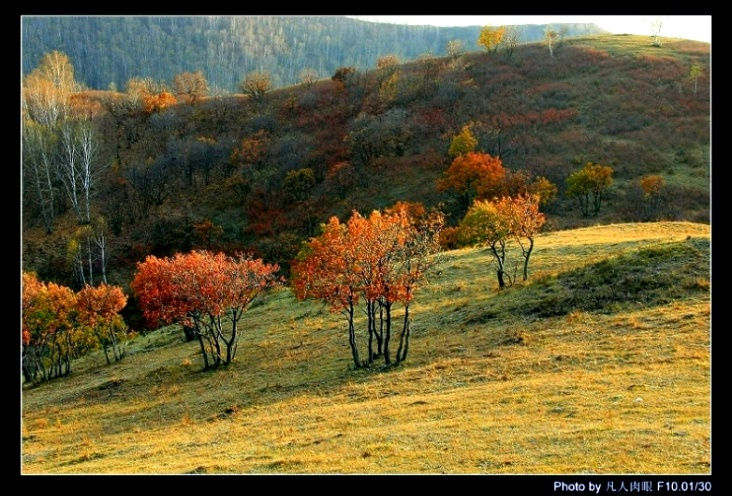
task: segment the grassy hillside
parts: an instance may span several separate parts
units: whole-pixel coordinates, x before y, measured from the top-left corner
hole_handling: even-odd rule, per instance
[[[285,288],[250,310],[236,361],[227,369],[202,373],[197,344],[184,342],[180,328],[164,328],[133,340],[126,360],[106,367],[102,356],[91,354],[75,363],[73,375],[22,391],[22,470],[23,474],[344,473],[599,474],[709,474],[711,455],[710,225],[685,222],[662,222],[597,226],[543,234],[538,238],[529,282],[498,293],[486,250],[470,249],[449,252],[413,305],[413,335],[409,358],[399,369],[352,371],[343,317],[331,314],[318,303],[296,301]]]

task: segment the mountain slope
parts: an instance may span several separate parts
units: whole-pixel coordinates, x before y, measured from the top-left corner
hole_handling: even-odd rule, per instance
[[[448,252],[414,302],[411,354],[401,368],[351,371],[344,319],[314,302],[296,302],[287,289],[271,295],[245,317],[246,329],[237,358],[228,369],[203,374],[196,344],[184,342],[180,328],[165,328],[135,339],[125,360],[107,367],[101,355],[90,355],[74,364],[74,375],[22,391],[22,470],[24,474],[337,473],[607,474],[708,474],[711,470],[710,226],[686,221],[598,226],[543,234],[538,238],[530,282],[498,293],[486,250],[470,249]]]

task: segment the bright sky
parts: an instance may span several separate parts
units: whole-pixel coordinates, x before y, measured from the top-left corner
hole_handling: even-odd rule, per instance
[[[711,43],[711,35],[712,15],[676,15],[662,16],[604,15],[584,16],[580,15],[554,16],[512,16],[498,15],[494,16],[472,15],[446,15],[438,16],[434,15],[412,16],[399,15],[389,16],[367,15],[365,16],[349,16],[369,21],[388,22],[399,24],[433,25],[442,26],[456,26],[489,25],[498,26],[503,25],[573,23],[592,23],[614,34],[624,34],[651,35],[653,31],[649,25],[656,20],[662,20],[661,36],[688,39]]]

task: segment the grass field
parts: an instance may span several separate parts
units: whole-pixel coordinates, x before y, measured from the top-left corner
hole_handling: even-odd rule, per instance
[[[235,360],[228,368],[204,373],[196,342],[186,343],[179,327],[164,328],[132,340],[125,360],[107,367],[102,356],[94,353],[75,362],[73,375],[31,388],[22,386],[21,467],[22,474],[706,474],[711,472],[711,322],[710,225],[681,222],[601,226],[546,233],[537,238],[530,279],[499,293],[487,251],[475,248],[448,252],[412,305],[413,331],[409,357],[403,365],[390,369],[352,370],[344,319],[316,302],[298,302],[285,288],[269,296],[245,316],[246,329]]]

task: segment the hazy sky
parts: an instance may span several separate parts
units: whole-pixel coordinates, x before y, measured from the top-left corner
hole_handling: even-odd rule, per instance
[[[662,23],[661,36],[683,38],[711,43],[711,33],[712,15],[694,15],[684,16],[680,15],[660,16],[585,15],[547,16],[514,16],[498,15],[494,16],[472,15],[446,15],[438,16],[434,15],[412,16],[398,15],[392,16],[366,15],[364,16],[349,16],[360,18],[364,20],[405,24],[449,26],[491,25],[495,26],[521,24],[588,23],[592,23],[614,34],[627,34],[652,35],[651,23],[660,19]]]

